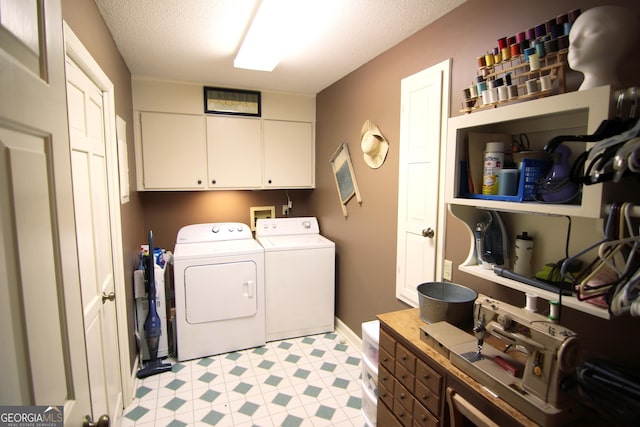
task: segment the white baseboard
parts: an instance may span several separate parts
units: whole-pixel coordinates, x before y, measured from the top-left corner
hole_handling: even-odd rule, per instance
[[[138,386],[138,382],[137,373],[139,369],[140,358],[139,356],[135,358],[134,363],[132,370],[130,379],[130,383],[132,387],[129,393],[130,398],[129,402],[125,401],[125,408],[132,402],[135,397]]]
[[[361,349],[362,347],[362,341],[361,337],[350,329],[346,324],[336,317],[335,320],[335,327],[336,333],[340,334],[350,344],[356,348]]]

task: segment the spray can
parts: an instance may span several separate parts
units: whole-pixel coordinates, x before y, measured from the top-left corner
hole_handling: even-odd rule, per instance
[[[502,169],[504,162],[504,143],[500,142],[487,142],[484,155],[483,172],[483,177],[482,194],[487,195],[498,195],[498,172]]]
[[[515,253],[514,272],[523,276],[531,276],[531,259],[533,251],[533,238],[526,232],[524,232],[520,235],[518,235],[515,241]]]

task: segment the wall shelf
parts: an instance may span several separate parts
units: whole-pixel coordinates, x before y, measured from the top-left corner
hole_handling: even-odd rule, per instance
[[[460,265],[459,270],[477,277],[482,278],[519,291],[526,293],[534,294],[541,298],[556,301],[558,300],[558,294],[513,280],[499,276],[492,271],[476,265]],[[583,301],[579,301],[576,297],[563,295],[562,298],[562,305],[603,319],[609,319],[610,317],[608,310],[599,307],[593,304]]]
[[[499,108],[489,108],[449,119],[445,179],[445,202],[451,214],[462,221],[468,234],[470,245],[468,257],[459,267],[460,271],[523,293],[531,293],[547,300],[558,300],[558,293],[549,291],[497,275],[492,270],[484,269],[477,265],[473,230],[487,210],[506,212],[512,223],[511,233],[525,229],[523,224],[528,224],[526,229],[537,232],[541,243],[535,250],[540,254],[535,269],[547,262],[564,258],[564,252],[550,234],[554,232],[531,224],[546,222],[532,220],[526,217],[533,214],[554,217],[571,217],[585,228],[580,231],[573,230],[571,243],[583,248],[594,242],[598,238],[592,227],[600,223],[609,211],[609,203],[618,200],[633,201],[634,191],[629,191],[628,183],[622,182],[616,186],[601,184],[582,186],[580,199],[570,204],[556,204],[533,201],[520,202],[477,198],[468,195],[469,190],[460,182],[471,175],[475,185],[467,187],[476,189],[474,174],[464,169],[468,164],[481,167],[485,141],[500,140],[476,138],[477,133],[489,137],[506,136],[508,141],[525,132],[531,143],[531,150],[540,150],[553,138],[559,135],[593,134],[603,121],[612,116],[614,92],[609,85],[588,90],[573,92],[517,103]],[[608,310],[586,301],[580,301],[574,296],[562,295],[563,306],[603,319],[610,319]],[[571,163],[582,152],[589,149],[594,143],[572,143],[570,147],[573,153]]]

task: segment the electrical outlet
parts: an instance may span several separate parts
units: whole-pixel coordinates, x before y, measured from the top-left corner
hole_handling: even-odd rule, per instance
[[[443,279],[451,281],[452,279],[452,261],[450,260],[444,260],[443,269]]]
[[[289,206],[287,205],[282,205],[282,215],[284,216],[288,216],[289,214]]]

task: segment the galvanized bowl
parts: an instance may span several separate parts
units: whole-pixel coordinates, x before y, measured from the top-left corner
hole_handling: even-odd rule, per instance
[[[458,326],[464,325],[472,321],[473,315],[473,304],[477,297],[477,293],[470,288],[457,284],[446,282],[429,282],[418,285],[417,289],[419,297],[420,316],[422,320],[429,324],[444,321],[452,324]]]

